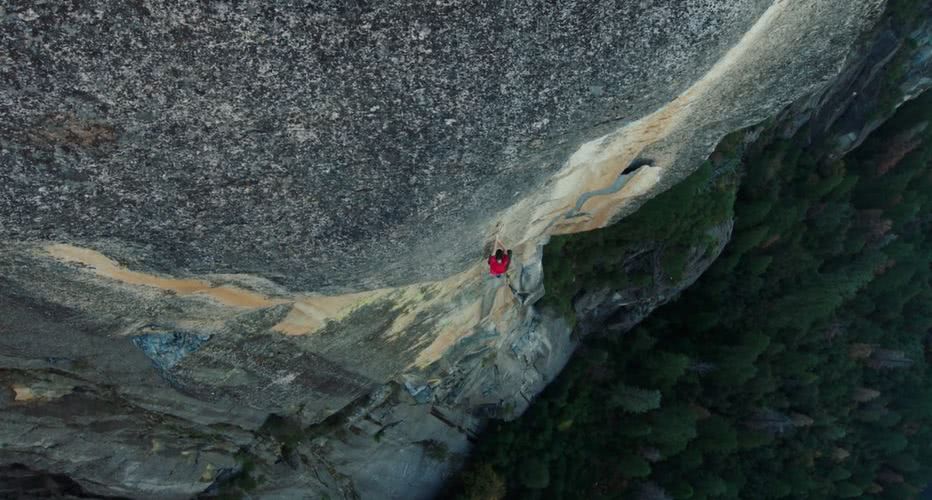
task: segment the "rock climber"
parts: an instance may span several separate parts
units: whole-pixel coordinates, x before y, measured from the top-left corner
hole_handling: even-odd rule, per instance
[[[494,254],[490,255],[488,259],[490,274],[496,277],[502,276],[507,270],[511,260],[512,253],[511,249],[506,251],[497,239],[496,241]]]

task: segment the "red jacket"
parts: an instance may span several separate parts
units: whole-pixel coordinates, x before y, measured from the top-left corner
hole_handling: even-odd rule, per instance
[[[488,262],[490,270],[490,274],[497,276],[502,274],[506,272],[508,265],[510,261],[510,257],[506,254],[502,258],[501,262],[497,261],[494,255],[492,255],[488,258]]]

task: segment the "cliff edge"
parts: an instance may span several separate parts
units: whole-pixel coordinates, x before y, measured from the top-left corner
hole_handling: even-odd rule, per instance
[[[182,498],[234,489],[287,499],[310,491],[345,498],[427,498],[464,454],[487,418],[517,415],[561,368],[577,343],[564,319],[534,307],[543,289],[542,249],[550,237],[609,226],[695,170],[725,134],[764,120],[804,97],[824,95],[859,54],[855,48],[883,10],[880,0],[834,1],[744,0],[735,2],[595,2],[526,6],[458,2],[355,4],[207,4],[170,10],[143,2],[13,6],[0,10],[0,201],[0,464],[66,475],[90,493],[141,498]],[[496,237],[515,250],[516,263],[506,280],[488,277],[483,257]],[[686,286],[711,260],[698,258],[678,286]],[[677,293],[674,287],[645,302],[640,315]],[[731,231],[728,224],[718,230],[718,253]],[[587,311],[606,301],[589,297]]]

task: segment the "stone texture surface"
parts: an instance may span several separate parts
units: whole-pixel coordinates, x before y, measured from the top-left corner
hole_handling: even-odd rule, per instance
[[[653,310],[675,298],[681,291],[692,285],[720,254],[726,244],[730,239],[734,222],[730,220],[711,229],[708,234],[716,244],[711,252],[704,248],[692,248],[687,253],[686,265],[682,278],[673,282],[664,278],[663,269],[660,263],[663,249],[645,244],[643,248],[638,249],[639,258],[653,263],[653,285],[644,287],[604,288],[587,291],[575,299],[573,304],[575,313],[580,320],[577,326],[580,336],[595,333],[611,335],[627,332],[650,314]]]
[[[549,235],[607,225],[695,169],[724,134],[768,118],[795,101],[794,113],[815,115],[825,101],[812,96],[836,93],[877,46],[858,38],[873,27],[880,1],[706,0],[566,3],[434,2],[203,3],[170,7],[142,0],[133,2],[7,3],[0,5],[0,438],[0,462],[71,477],[92,494],[146,498],[210,497],[234,487],[267,498],[429,498],[462,458],[487,418],[513,418],[557,374],[575,347],[568,325],[533,306],[542,293],[540,250]],[[576,303],[584,325],[607,318],[623,330],[697,277],[709,262],[696,260],[683,282],[667,289],[624,291],[642,302],[628,316],[611,290]],[[507,280],[490,278],[482,268],[482,254],[496,236],[515,246],[516,263]],[[906,74],[914,87],[928,80],[925,59],[915,58]],[[654,160],[613,191],[619,176],[637,156]]]
[[[814,141],[835,138],[835,155],[840,156],[861,144],[882,122],[889,110],[884,108],[893,104],[883,94],[896,87],[902,94],[901,99],[911,99],[928,89],[932,83],[932,6],[927,2],[918,4],[916,17],[923,20],[915,28],[906,33],[903,26],[888,18],[869,35],[863,38],[856,46],[850,63],[831,86],[795,103],[783,113],[783,117],[794,117],[783,134],[788,137],[796,133],[803,125],[807,125],[806,131]],[[899,78],[889,82],[890,66],[899,66]]]
[[[769,4],[763,0],[669,2],[563,2],[559,4],[483,2],[298,2],[188,3],[171,7],[155,2],[12,3],[0,15],[0,162],[0,239],[65,241],[94,248],[147,269],[178,275],[197,273],[248,273],[261,275],[294,289],[348,291],[442,279],[480,259],[487,221],[541,185],[576,147],[669,101],[710,67]]]

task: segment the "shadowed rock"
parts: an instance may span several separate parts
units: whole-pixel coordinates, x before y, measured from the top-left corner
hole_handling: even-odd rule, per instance
[[[697,168],[724,134],[759,122],[808,94],[834,91],[835,74],[856,75],[849,48],[880,12],[879,0],[684,2],[562,2],[552,5],[487,2],[214,3],[168,8],[145,2],[56,3],[0,8],[0,313],[0,441],[7,459],[37,470],[66,473],[92,494],[179,499],[236,485],[267,497],[428,498],[468,449],[487,416],[515,417],[558,372],[576,345],[568,325],[533,306],[543,292],[540,246],[552,235],[608,225]],[[596,290],[576,303],[583,328],[604,319],[623,331],[699,275],[712,259],[692,253],[684,280],[656,290]],[[497,236],[515,249],[516,263],[507,285],[487,278],[482,245]],[[264,433],[269,413],[286,417],[288,429]],[[352,297],[319,297],[348,291],[365,291]],[[632,171],[637,157],[654,161]],[[730,224],[716,235],[723,244]]]

